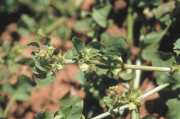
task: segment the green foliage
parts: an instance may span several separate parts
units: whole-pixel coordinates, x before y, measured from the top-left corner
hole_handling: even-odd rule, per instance
[[[122,37],[116,36],[110,36],[106,37],[107,38],[101,40],[101,42],[104,46],[105,48],[100,51],[103,51],[106,57],[107,54],[107,56],[116,57],[114,58],[120,57],[124,54],[126,45],[125,42]]]
[[[161,96],[164,97],[164,100],[172,98],[177,98],[179,94],[179,90],[180,86],[179,83],[179,79],[180,73],[178,72],[174,72],[171,74],[170,74],[166,72],[156,72],[157,76],[157,82],[159,85],[162,84],[166,83],[170,83],[171,86],[167,89],[163,90],[160,93]],[[172,67],[173,57],[174,56],[170,53],[166,54],[161,52],[158,52],[153,56],[152,61],[153,66],[162,67]],[[167,96],[165,92],[166,92],[171,95],[169,95]]]
[[[156,19],[157,19],[161,22],[166,22],[170,20],[170,14],[168,13],[172,12],[175,7],[175,2],[172,1],[161,5],[156,8],[155,7],[152,11]]]
[[[161,3],[160,2],[159,0],[137,0],[135,1],[138,7],[143,7],[143,8],[151,6],[157,6]]]
[[[2,43],[4,44],[2,46],[5,54],[8,55],[10,52],[13,45],[12,43],[6,41]]]
[[[79,65],[81,72],[77,73],[76,77],[87,94],[91,93],[94,98],[98,99],[101,106],[105,108],[105,103],[100,98],[104,96],[105,94],[104,90],[113,85],[124,82],[129,82],[136,78],[133,71],[129,72],[125,70],[120,72],[125,66],[122,61],[122,57],[125,52],[126,45],[123,38],[119,36],[110,36],[110,34],[106,33],[106,29],[114,24],[119,26],[119,22],[115,21],[117,19],[111,19],[111,17],[116,18],[115,14],[109,16],[110,12],[113,12],[115,1],[105,0],[96,0],[96,5],[91,6],[92,8],[92,12],[84,11],[80,11],[81,7],[80,6],[83,0],[78,0],[75,2],[71,0],[60,0],[34,1],[28,0],[25,2],[21,0],[19,1],[8,0],[0,2],[0,11],[3,12],[12,13],[20,8],[24,6],[31,10],[35,14],[30,16],[22,13],[20,20],[18,22],[18,27],[17,32],[22,36],[27,36],[31,33],[36,31],[40,28],[43,28],[37,31],[39,35],[45,37],[46,41],[43,45],[46,49],[44,50],[40,49],[40,45],[35,42],[28,44],[37,48],[31,55],[33,59],[26,58],[20,59],[16,55],[21,54],[24,48],[15,43],[15,49],[12,53],[11,51],[13,43],[3,42],[2,47],[2,51],[5,55],[0,61],[0,67],[7,65],[12,70],[15,63],[22,64],[26,64],[32,67],[32,72],[37,75],[32,77],[40,88],[45,88],[51,83],[56,81],[56,71],[64,69],[64,65],[68,62],[67,59],[71,59],[70,63],[83,63]],[[171,106],[177,104],[179,101],[169,100],[171,98],[178,98],[180,89],[179,79],[180,73],[180,68],[179,41],[176,42],[174,49],[177,56],[175,57],[170,53],[166,54],[159,52],[157,52],[162,39],[172,25],[172,23],[176,20],[175,16],[178,15],[178,2],[171,1],[160,4],[160,0],[139,0],[135,1],[131,0],[128,4],[127,27],[128,35],[126,40],[132,42],[133,36],[133,23],[136,23],[136,20],[142,22],[140,33],[140,53],[138,57],[139,59],[148,60],[152,59],[153,66],[160,67],[167,67],[172,68],[170,72],[156,72],[157,76],[157,83],[160,85],[166,83],[170,83],[169,87],[164,89],[159,92],[160,96],[166,101],[168,106],[173,110]],[[71,50],[72,52],[70,57],[61,54],[61,52],[57,55],[53,55],[56,48],[50,46],[51,38],[46,37],[45,33],[47,34],[55,28],[55,26],[59,26],[59,22],[51,27],[46,27],[53,22],[55,17],[59,17],[59,15],[62,15],[79,19],[75,23],[72,30],[68,27],[68,23],[63,25],[54,32],[62,39],[67,40],[71,38],[72,33],[76,32],[86,34],[94,41],[86,45],[80,38],[73,37],[72,41],[74,45]],[[82,112],[82,100],[76,96],[72,98],[72,105],[69,105],[69,95],[67,94],[62,100],[60,105],[62,108],[53,115],[48,109],[37,114],[36,119],[47,119],[76,118],[83,118]],[[116,90],[116,87],[112,87],[111,90],[112,95],[103,98],[110,108],[111,109],[125,104],[129,104],[129,110],[136,110],[141,104],[141,100],[137,98],[137,94],[129,91],[126,97]],[[12,94],[15,95],[14,93],[18,87],[22,87],[21,83],[11,85],[7,83],[3,86],[3,90]],[[35,87],[28,88],[22,94],[25,99],[20,99],[21,95],[12,100],[27,100],[29,94]],[[175,113],[177,111],[169,111],[167,115],[168,118],[176,118]],[[154,117],[148,115],[141,119],[153,119]],[[160,30],[155,31],[157,22],[160,26]],[[129,58],[130,49],[126,54]],[[128,48],[132,45],[128,43]],[[91,116],[93,111],[89,111]],[[45,28],[45,32],[41,30]],[[23,77],[22,78],[27,79],[27,77]],[[176,4],[176,10],[174,9]],[[98,57],[101,60],[97,60]],[[37,41],[36,39],[32,41]],[[3,79],[5,79],[2,74]]]
[[[112,5],[110,4],[106,4],[108,5],[101,5],[93,7],[92,13],[92,17],[98,25],[104,28],[107,27],[107,21],[108,23],[107,18],[112,7]]]
[[[17,78],[17,82],[14,84],[13,85],[9,83],[8,82],[3,85],[3,90],[12,95],[12,100],[24,101],[28,100],[29,97],[31,92],[34,90],[36,85],[35,84],[31,79],[24,75],[22,75]]]
[[[179,49],[180,51],[180,39],[178,39],[175,44],[174,49],[173,47],[174,51],[175,52],[177,53],[178,56],[180,53]]]
[[[168,111],[166,115],[166,119],[176,119],[180,117],[178,116],[180,116],[178,112],[180,111],[178,111],[180,106],[180,102],[176,99],[171,99],[166,102],[166,103],[168,106]]]
[[[56,112],[55,113],[53,117],[53,115],[50,111],[49,109],[45,109],[45,111],[42,111],[37,114],[36,113],[36,118],[34,119],[75,119],[73,118],[78,119],[84,119],[84,116],[82,114],[83,105],[83,101],[82,98],[76,95],[71,98],[71,102],[70,106],[69,104],[61,108],[61,109]]]
[[[35,119],[54,119],[54,117],[50,110],[46,108],[45,111],[42,111],[37,114],[36,115]]]
[[[109,96],[107,96],[103,97],[103,101],[106,103],[109,108],[109,109],[112,113],[112,109],[117,108],[115,107],[119,107],[123,105],[128,104],[129,108],[129,110],[135,110],[141,106],[141,99],[136,98],[138,97],[137,93],[132,92],[126,95],[123,94],[123,96],[120,92],[120,91],[117,90],[118,86],[111,86],[113,87],[109,87],[110,91],[111,91],[111,95]]]

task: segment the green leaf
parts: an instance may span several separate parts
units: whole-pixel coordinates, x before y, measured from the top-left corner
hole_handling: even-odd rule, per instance
[[[152,57],[152,65],[156,67],[170,67],[171,68],[172,67],[172,63],[173,55],[174,54],[170,53],[156,52]],[[157,78],[158,81],[157,81],[159,85],[163,83],[159,82],[159,80],[158,79],[161,78],[159,77],[165,73],[166,72],[156,72],[157,76]]]
[[[158,6],[158,7],[153,9],[152,11],[155,16],[156,19],[159,19],[159,21],[164,22],[168,21],[169,19],[170,21],[170,16],[171,10],[172,12],[175,7],[175,2],[171,1],[166,3],[165,3]]]
[[[81,40],[75,37],[73,37],[72,42],[74,44],[73,48],[74,46],[74,50],[75,48],[78,53],[80,52],[83,52],[85,48],[85,43]]]
[[[157,6],[161,3],[160,2],[159,0],[137,0],[135,1],[139,8],[140,7],[144,7],[142,8],[148,7],[152,5],[153,6]]]
[[[122,56],[125,52],[126,44],[122,37],[118,36],[110,36],[106,37],[107,38],[101,40],[101,42],[105,47],[105,49],[101,50],[107,55],[113,56],[113,55],[121,57],[119,56]]]
[[[29,29],[22,27],[18,27],[17,30],[17,32],[20,36],[27,37],[30,33]]]
[[[87,44],[86,49],[89,49],[91,53],[95,53],[99,52],[102,47],[105,47],[99,42],[89,42],[91,43]]]
[[[93,21],[93,19],[91,18],[85,18],[81,20],[75,22],[74,26],[74,30],[77,32],[81,33],[90,31],[91,29],[91,24]]]
[[[40,70],[45,71],[48,69],[47,67],[51,61],[47,60],[45,60],[35,59],[35,66],[40,69]]]
[[[60,100],[59,104],[60,108],[64,107],[65,106],[70,106],[71,104],[70,93],[69,92]]]
[[[142,118],[140,119],[156,119],[156,118],[150,115],[147,115]]]
[[[26,14],[22,14],[21,16],[21,20],[22,20],[24,24],[25,22],[26,27],[30,29],[30,27],[31,29],[34,23],[35,22],[33,18],[31,18]]]
[[[120,78],[125,81],[129,81],[135,79],[136,73],[133,71],[129,73],[126,71],[121,71],[119,75]]]
[[[72,49],[68,49],[70,50],[67,50],[66,55],[66,59],[73,59],[73,56]]]
[[[75,76],[79,83],[83,85],[85,84],[86,78],[86,74],[82,72],[78,72],[80,73],[76,73]]]
[[[142,44],[143,48],[142,53],[141,55],[144,60],[150,60],[152,56],[152,54],[153,54],[157,51],[159,47],[160,41],[165,34],[166,32],[165,30],[161,30],[163,31],[155,32],[154,31],[149,33],[145,36],[145,38],[142,42]]]
[[[107,26],[107,19],[110,11],[112,7],[112,6],[113,5],[109,4],[104,5],[106,4],[102,5],[101,5],[93,7],[92,12],[92,17],[98,25],[104,28],[108,27]]]
[[[55,72],[47,72],[49,73],[43,72],[45,73],[41,73],[41,75],[42,79],[39,79],[34,76],[32,76],[33,80],[35,80],[35,81],[40,88],[45,88],[50,84],[53,82],[54,82],[58,79],[56,79],[56,75]]]
[[[83,106],[83,102],[82,98],[76,95],[72,97],[72,106],[68,107],[70,106],[66,106],[62,108],[58,111],[58,114],[66,119],[80,119],[81,117]]]
[[[106,32],[102,32],[104,33],[101,33],[100,38],[103,39],[109,36],[110,36],[110,34]]]
[[[52,38],[46,37],[45,32],[41,29],[40,28],[37,32],[37,34],[41,35],[41,36],[45,37],[46,40],[44,44],[42,45],[45,47],[49,47],[52,40],[50,39]]]
[[[3,90],[6,92],[11,94],[13,99],[15,100],[24,101],[28,100],[29,97],[31,92],[34,90],[36,85],[35,86],[35,82],[34,82],[28,77],[24,75],[20,75],[17,79],[17,82],[14,84],[13,85],[9,83],[5,83],[3,86]]]
[[[168,111],[166,115],[166,119],[178,119],[180,116],[179,110],[180,108],[180,101],[176,99],[171,99],[166,102],[166,103],[168,107]]]
[[[38,29],[37,34],[42,35],[40,36],[46,37],[45,33],[43,29]]]
[[[103,74],[105,74],[106,76],[108,69],[109,71],[109,67],[108,66],[96,65],[96,73],[100,75]]]
[[[28,46],[34,46],[38,48],[40,48],[39,44],[36,42],[32,42],[27,45]]]
[[[155,44],[152,44],[148,46],[144,49],[142,51],[141,56],[143,60],[150,60],[151,59],[153,54],[156,52],[157,52],[158,48],[159,48],[159,44],[153,43]]]
[[[180,39],[178,39],[175,43],[175,45],[173,49],[174,49],[174,52],[176,52],[178,56],[179,53],[180,55]]]
[[[156,42],[156,43],[159,42],[164,34],[163,30],[158,32],[153,31],[147,34],[142,42],[143,43],[143,47],[147,47],[146,46]]]
[[[22,65],[28,65],[32,63],[33,61],[34,63],[34,60],[30,58],[24,57],[17,62],[18,63]]]
[[[171,74],[166,72],[156,72],[157,76],[157,82],[160,86],[160,84],[169,83],[170,85],[169,87],[164,89],[160,91],[159,92],[160,96],[165,100],[167,100],[173,98],[177,98],[179,93],[179,90],[176,90],[180,88],[180,81],[179,76],[180,78],[180,74],[179,72],[175,72]],[[160,67],[170,67],[172,66],[173,54],[171,53],[167,53],[157,52],[152,58],[152,62],[153,66]]]
[[[54,119],[54,117],[50,110],[47,108],[46,107],[45,111],[42,111],[37,114],[36,115],[35,119]]]
[[[3,49],[5,54],[8,55],[10,53],[11,49],[13,46],[13,44],[7,41],[4,41],[2,45]]]

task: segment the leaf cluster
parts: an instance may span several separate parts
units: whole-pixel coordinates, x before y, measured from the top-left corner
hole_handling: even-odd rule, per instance
[[[56,111],[54,115],[53,115],[49,109],[45,109],[45,111],[42,111],[37,114],[36,115],[35,119],[75,119],[73,118],[78,119],[85,119],[83,115],[82,114],[83,106],[83,102],[82,98],[76,95],[72,97],[71,100],[71,105],[69,106],[65,106],[60,109],[61,110]]]

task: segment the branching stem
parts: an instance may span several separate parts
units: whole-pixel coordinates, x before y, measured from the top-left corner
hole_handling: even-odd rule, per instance
[[[169,86],[169,83],[164,83],[166,84],[163,84],[157,87],[143,95],[138,98],[142,100],[143,100],[148,97],[159,91],[168,86]],[[91,119],[100,119],[108,116],[112,114],[109,112],[105,112],[107,113],[104,113],[93,118]],[[112,110],[116,112],[121,111],[129,107],[127,106],[129,105],[126,105],[119,107]],[[117,109],[119,108],[119,110]]]
[[[120,64],[120,63],[116,65],[115,64],[99,60],[92,60],[87,63],[91,64],[95,64],[105,66],[116,68],[129,69],[139,70],[152,71],[157,71],[166,72],[170,72],[171,70],[171,68],[167,67],[160,67],[146,66],[133,65],[125,64]],[[71,60],[65,60],[65,63],[75,63],[75,61]],[[80,63],[84,63],[82,62],[77,62]]]

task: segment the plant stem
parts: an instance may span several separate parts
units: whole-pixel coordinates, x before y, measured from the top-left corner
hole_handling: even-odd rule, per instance
[[[3,116],[3,117],[7,117],[6,116],[8,112],[10,107],[15,100],[16,99],[12,97],[8,103],[4,111]]]
[[[120,64],[115,65],[112,63],[107,62],[107,61],[96,60],[92,60],[86,63],[92,64],[95,64],[105,66],[116,68],[131,69],[138,70],[153,71],[169,72],[171,71],[171,68],[167,67],[160,67],[146,66],[142,66],[134,65],[124,64],[118,63]],[[65,63],[76,63],[75,61],[71,60],[65,60]],[[82,62],[77,62],[80,63],[84,63]]]
[[[131,56],[131,50],[130,52],[133,40],[133,22],[132,13],[132,9],[131,4],[128,8],[127,21],[127,36],[126,41],[128,46],[127,51],[127,58],[126,63],[131,65],[132,63],[130,56]],[[131,73],[132,71],[132,69],[128,69],[127,72],[127,73]]]
[[[102,114],[91,119],[100,119],[108,116],[112,114],[110,112],[106,112]],[[126,105],[119,107],[119,111],[121,111],[129,107]],[[118,111],[117,107],[116,109],[113,109],[113,111],[118,112]]]
[[[158,67],[148,66],[144,66],[132,65],[124,64],[124,69],[132,69],[139,70],[152,71],[157,71],[166,72],[170,72],[171,70],[171,68],[167,67]]]
[[[133,88],[136,89],[138,89],[140,84],[140,82],[141,70],[137,70],[136,71],[135,70],[136,76],[134,80],[134,84]],[[141,66],[141,62],[140,59],[137,59],[136,61],[136,65]]]
[[[168,86],[169,86],[169,83],[164,83],[166,84],[163,84],[157,87],[143,95],[139,97],[138,98],[142,100],[143,100],[148,97],[159,91]],[[109,112],[105,112],[107,113],[104,113],[93,118],[91,119],[100,119],[108,116],[112,114]],[[129,105],[126,105],[119,107],[112,110],[116,112],[121,111],[129,107],[127,106]],[[119,110],[117,109],[119,108]]]
[[[127,22],[127,34],[128,32],[126,40],[128,45],[129,45],[129,48],[131,46],[133,41],[132,42],[133,36],[133,23],[132,12],[132,8],[130,5],[128,8]]]
[[[131,115],[131,119],[137,119],[137,114],[135,108],[133,111],[132,109]]]
[[[159,91],[168,86],[169,86],[169,83],[164,83],[166,84],[163,84],[155,88],[143,95],[138,98],[142,100],[143,100],[148,97]]]

